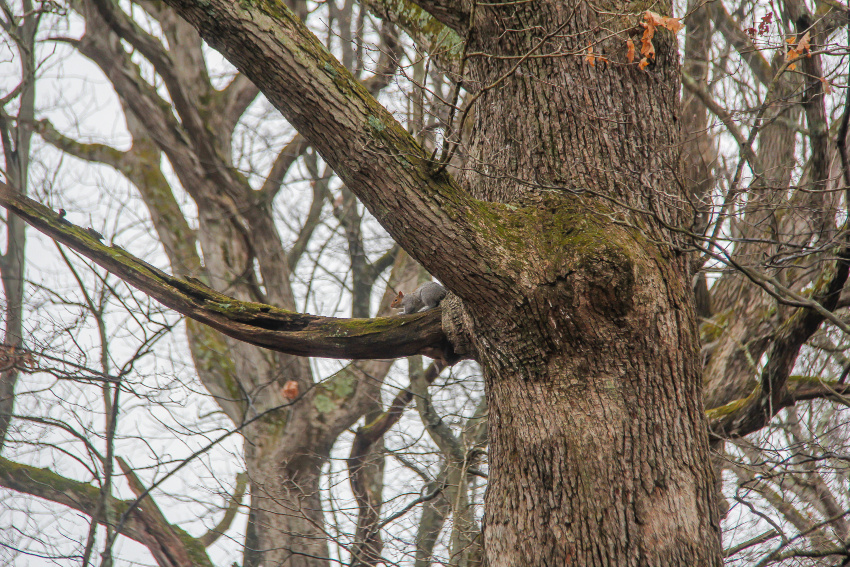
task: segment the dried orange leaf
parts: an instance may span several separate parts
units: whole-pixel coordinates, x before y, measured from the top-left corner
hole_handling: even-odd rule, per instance
[[[799,58],[800,54],[795,48],[788,48],[790,49],[786,52],[785,59],[787,62],[791,62]]]
[[[626,57],[628,62],[631,63],[634,61],[635,55],[635,46],[633,40],[629,39],[626,43],[627,43],[627,53]]]
[[[811,37],[809,32],[806,32],[799,42],[796,48],[796,52],[801,55],[805,52],[809,52],[809,56],[811,56],[810,49],[810,43]]]
[[[663,26],[674,33],[676,33],[684,27],[678,18],[674,18],[670,17],[671,18],[664,18]]]
[[[649,26],[654,27],[662,26],[665,18],[656,13],[650,11],[646,11],[644,18],[647,22]]]
[[[287,400],[291,401],[298,397],[299,393],[299,387],[297,381],[291,380],[287,381],[281,391],[282,396]]]
[[[647,25],[644,33],[641,39],[641,53],[643,56],[651,58],[654,57],[655,51],[654,47],[652,43],[652,39],[655,33],[655,27]]]
[[[590,64],[590,65],[595,67],[595,58],[593,54],[593,46],[589,45],[587,49],[587,54],[585,58],[585,61]]]
[[[792,71],[796,69],[796,65],[795,63],[791,63],[788,67],[787,69],[790,71]]]
[[[821,81],[823,90],[826,94],[831,94],[832,92],[832,88],[829,82],[829,81],[822,77],[819,80]]]
[[[639,68],[640,70],[644,70],[649,64],[649,60],[645,57],[644,56],[639,63]]]
[[[792,44],[796,43],[796,36],[790,36],[786,41],[787,43]]]

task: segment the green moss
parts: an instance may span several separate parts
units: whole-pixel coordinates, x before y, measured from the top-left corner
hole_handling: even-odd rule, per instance
[[[316,392],[313,402],[317,410],[321,413],[329,413],[335,410],[346,402],[355,392],[358,378],[354,373],[351,367],[346,367],[330,377],[323,382],[317,385]]]
[[[320,413],[329,413],[333,411],[337,408],[337,405],[332,401],[330,397],[324,394],[317,394],[313,400],[314,405]]]
[[[791,383],[820,384],[831,386],[837,386],[839,385],[837,381],[832,381],[824,380],[823,376],[813,375],[793,375],[788,377],[788,382]]]
[[[728,325],[729,319],[734,313],[732,309],[727,310],[716,314],[711,318],[703,322],[700,328],[701,340],[705,343],[710,343],[720,338],[725,331]]]
[[[369,115],[367,120],[369,127],[378,132],[384,131],[385,126],[378,118],[373,115]]]
[[[193,566],[205,566],[212,567],[213,565],[200,541],[190,535],[182,529],[176,526],[172,525],[172,529],[175,534],[179,538],[190,558]]]
[[[236,377],[236,369],[223,336],[211,328],[188,318],[186,323],[195,366],[199,375],[219,376],[223,381],[222,386],[230,399],[235,401],[242,399],[243,394]]]
[[[759,385],[748,397],[736,400],[719,407],[706,410],[706,416],[711,421],[723,419],[745,408],[753,401],[756,396],[760,396],[761,392],[761,389]]]
[[[479,201],[472,203],[467,221],[477,228],[483,239],[501,244],[506,253],[499,255],[502,266],[481,265],[482,271],[498,271],[518,273],[534,264],[548,271],[548,278],[560,277],[566,265],[577,268],[603,261],[612,262],[627,269],[635,262],[633,257],[647,247],[642,236],[612,224],[608,211],[598,204],[566,197],[556,196],[528,204],[502,204]],[[526,259],[533,260],[526,266]],[[540,258],[548,260],[541,264]]]

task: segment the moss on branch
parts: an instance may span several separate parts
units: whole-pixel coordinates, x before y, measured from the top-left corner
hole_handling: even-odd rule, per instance
[[[238,340],[293,355],[356,359],[392,358],[411,355],[430,348],[442,347],[447,339],[442,331],[440,309],[412,315],[369,319],[342,319],[302,314],[263,304],[241,301],[218,292],[192,278],[181,279],[170,275],[134,256],[117,246],[108,246],[86,230],[70,223],[48,208],[15,192],[5,184],[0,183],[0,204],[21,217],[35,228],[59,242],[65,244],[166,306]]]

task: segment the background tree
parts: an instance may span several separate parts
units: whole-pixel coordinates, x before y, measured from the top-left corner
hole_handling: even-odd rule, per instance
[[[111,165],[130,179],[145,200],[174,274],[201,278],[184,283],[135,263],[116,247],[106,250],[56,218],[4,193],[9,205],[163,302],[240,339],[293,353],[353,357],[405,355],[420,351],[482,360],[491,401],[490,505],[485,523],[492,562],[594,562],[602,549],[617,562],[711,562],[716,555],[710,472],[707,468],[693,325],[689,309],[693,266],[705,267],[695,278],[703,343],[704,384],[714,446],[762,429],[781,409],[803,399],[835,396],[844,390],[839,358],[826,358],[816,374],[792,374],[805,350],[844,330],[839,293],[847,276],[844,253],[846,114],[823,94],[839,64],[844,5],[784,3],[777,12],[741,3],[731,16],[721,4],[688,6],[681,116],[686,136],[678,143],[675,46],[670,33],[644,13],[613,6],[443,6],[429,2],[399,10],[373,3],[369,9],[406,30],[430,59],[409,52],[404,72],[417,85],[434,90],[444,104],[429,108],[419,93],[410,98],[409,124],[424,152],[348,75],[363,73],[363,42],[348,43],[368,19],[351,5],[328,7],[327,20],[338,24],[340,67],[294,18],[267,6],[247,7],[260,32],[222,3],[216,17],[180,6],[301,131],[267,167],[262,185],[251,176],[258,163],[240,158],[231,141],[257,89],[238,74],[223,89],[206,76],[200,41],[183,22],[157,3],[122,13],[114,3],[74,4],[87,23],[84,37],[63,39],[99,65],[119,95],[134,144],[128,152],[76,141],[42,121],[42,138],[75,156]],[[380,438],[411,399],[444,460],[425,495],[415,559],[427,563],[440,521],[453,514],[448,557],[457,564],[476,560],[474,491],[481,419],[473,419],[462,436],[443,428],[414,361],[410,387],[382,412],[378,397],[385,361],[347,369],[313,389],[314,374],[300,359],[269,355],[189,322],[189,341],[201,379],[247,442],[245,454],[252,499],[244,562],[324,563],[329,552],[319,496],[320,472],[338,436],[366,413],[368,425],[356,433],[349,462],[358,512],[352,544],[344,549],[357,562],[375,564],[382,551]],[[410,332],[400,318],[374,342],[368,323],[341,324],[233,302],[207,289],[294,310],[290,259],[305,253],[324,199],[334,191],[333,210],[345,239],[351,273],[351,315],[367,316],[371,284],[394,257],[392,248],[367,259],[356,193],[397,241],[458,294],[461,302],[445,305],[443,325],[435,314],[420,316]],[[312,180],[313,205],[286,246],[276,234],[270,203],[298,154]],[[846,509],[837,502],[822,519],[794,525],[811,554],[842,554],[841,544],[814,534]],[[162,154],[197,207],[199,255],[177,198],[161,200],[178,186],[159,167]],[[291,381],[300,394],[281,428],[278,408]],[[389,26],[377,26],[385,55],[399,47]],[[306,142],[310,141],[346,184],[338,187]],[[822,489],[796,501],[803,508],[825,502]],[[735,80],[729,70],[742,65],[753,80]],[[645,49],[640,56],[629,62],[628,39]],[[289,6],[301,20],[310,19],[311,6]],[[357,339],[341,345],[327,338],[353,333]],[[793,555],[784,545],[765,562]],[[524,547],[516,529],[536,543]],[[716,472],[730,466],[718,455]],[[448,176],[459,175],[462,190]]]
[[[35,85],[36,63],[35,57],[36,35],[43,12],[35,9],[31,2],[23,2],[19,14],[4,1],[0,7],[3,13],[0,25],[3,29],[7,50],[15,55],[17,85],[12,83],[0,102],[0,133],[4,154],[4,173],[9,183],[21,193],[26,193],[29,181],[30,148],[35,110]],[[16,359],[23,342],[23,303],[24,289],[25,223],[19,218],[7,212],[4,222],[6,229],[6,240],[5,251],[0,257],[0,272],[4,293],[4,324],[3,351],[10,361]],[[17,364],[4,364],[0,372],[0,450],[3,447],[10,420],[9,416],[14,412],[14,390],[19,374]]]

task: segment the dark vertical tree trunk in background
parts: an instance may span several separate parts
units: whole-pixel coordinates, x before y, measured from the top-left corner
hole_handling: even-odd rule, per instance
[[[245,550],[245,558],[257,566],[284,565],[288,567],[327,567],[329,554],[327,534],[324,525],[320,488],[321,470],[328,457],[329,447],[316,447],[312,450],[292,450],[293,443],[281,442],[279,438],[267,431],[256,431],[252,437],[253,443],[246,443],[246,465],[251,484],[251,519],[256,536],[245,542],[254,548]]]

